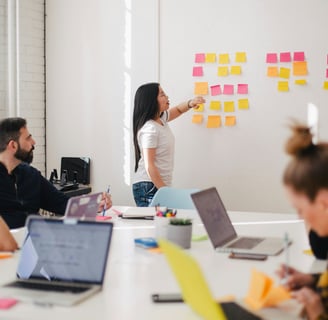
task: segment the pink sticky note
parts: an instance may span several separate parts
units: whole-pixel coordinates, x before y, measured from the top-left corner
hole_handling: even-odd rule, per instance
[[[211,95],[213,96],[220,95],[222,93],[221,90],[221,86],[219,85],[214,85],[210,87],[211,89]]]
[[[0,309],[8,309],[13,306],[18,302],[16,299],[10,298],[0,298]]]
[[[96,216],[96,221],[104,221],[109,220],[113,217],[109,216]]]
[[[326,78],[328,78],[328,69],[326,69]]]
[[[290,52],[284,52],[280,53],[280,62],[291,62],[291,56]]]
[[[276,63],[278,62],[277,55],[276,53],[268,53],[266,57],[266,62],[269,63]]]
[[[195,54],[195,62],[198,63],[204,63],[205,61],[205,54],[203,53],[199,53]]]
[[[294,52],[293,56],[293,60],[296,61],[305,61],[305,56],[304,52]]]
[[[223,94],[229,95],[233,95],[234,93],[234,89],[233,85],[224,85]]]
[[[195,76],[203,76],[203,67],[201,66],[195,66],[197,67],[193,67],[193,71],[192,75]]]
[[[248,84],[238,84],[238,88],[237,90],[238,94],[248,94]]]

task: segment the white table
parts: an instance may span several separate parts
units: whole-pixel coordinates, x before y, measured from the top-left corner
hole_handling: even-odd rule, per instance
[[[182,303],[154,304],[151,300],[151,293],[161,293],[180,292],[172,273],[163,255],[150,253],[143,249],[134,246],[134,237],[155,236],[154,221],[150,220],[123,220],[119,218],[113,218],[115,225],[105,283],[103,291],[80,304],[71,308],[59,307],[42,307],[27,303],[19,303],[10,310],[0,311],[0,319],[23,319],[46,320],[59,319],[63,320],[84,319],[107,319],[200,319],[187,305]],[[255,267],[277,280],[274,273],[280,263],[284,262],[284,253],[274,257],[269,257],[267,261],[256,261],[234,260],[229,259],[226,254],[215,252],[209,240],[192,243],[192,247],[187,251],[196,258],[200,265],[215,297],[234,295],[237,299],[241,299],[247,294],[251,269]],[[299,269],[307,272],[311,270],[319,271],[324,269],[326,263],[316,261],[313,256],[304,254],[303,250],[309,248],[308,241],[303,221],[299,220],[295,214],[228,212],[238,234],[262,236],[283,236],[287,230],[293,242],[290,251],[291,264]],[[0,283],[4,283],[14,278],[19,252],[12,258],[0,261]],[[177,216],[187,216],[193,218],[193,235],[205,235],[204,228],[196,212],[180,210]],[[266,309],[261,312],[268,319],[291,319],[296,318],[282,313],[280,309]],[[21,232],[15,236],[21,238]]]

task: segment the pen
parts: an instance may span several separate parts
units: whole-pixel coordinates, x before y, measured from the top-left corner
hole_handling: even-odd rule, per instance
[[[283,278],[284,283],[288,283],[287,282],[289,271],[289,240],[288,233],[286,232],[284,237],[285,247],[285,273],[284,280]]]
[[[106,198],[104,204],[102,215],[103,216],[105,216],[106,208]],[[106,192],[106,193],[110,194],[110,186],[109,184]]]

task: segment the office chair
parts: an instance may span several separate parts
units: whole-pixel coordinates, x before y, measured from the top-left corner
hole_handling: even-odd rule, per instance
[[[196,209],[191,198],[189,194],[199,191],[199,189],[181,189],[170,187],[162,187],[157,191],[152,200],[149,206],[154,206],[158,205],[176,209]]]

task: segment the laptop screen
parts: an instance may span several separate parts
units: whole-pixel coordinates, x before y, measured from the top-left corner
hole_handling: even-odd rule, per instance
[[[27,222],[27,235],[23,245],[17,271],[17,276],[22,279],[39,279],[83,283],[98,284],[102,284],[105,272],[113,225],[112,223],[102,223],[91,221],[80,221],[69,219],[60,220],[58,219],[30,217]]]
[[[199,214],[203,222],[214,248],[216,248],[232,240],[237,237],[237,235],[228,215],[223,203],[215,187],[191,194],[192,199]]]

